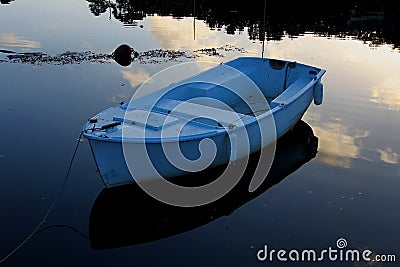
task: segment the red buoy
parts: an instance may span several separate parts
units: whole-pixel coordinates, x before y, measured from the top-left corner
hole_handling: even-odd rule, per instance
[[[115,61],[119,64],[123,66],[128,66],[131,64],[132,60],[132,54],[134,51],[134,49],[128,45],[127,44],[123,44],[116,48],[113,54],[113,57]]]

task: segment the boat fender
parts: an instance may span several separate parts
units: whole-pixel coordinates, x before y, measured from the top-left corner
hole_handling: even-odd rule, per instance
[[[321,105],[323,100],[323,84],[321,82],[317,82],[314,86],[314,104],[319,105]]]

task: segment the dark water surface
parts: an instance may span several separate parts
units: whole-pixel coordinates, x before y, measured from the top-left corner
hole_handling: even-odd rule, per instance
[[[251,194],[247,191],[246,177],[237,188],[221,200],[206,206],[191,209],[171,207],[157,202],[133,185],[106,191],[98,174],[87,140],[80,143],[68,180],[56,205],[39,232],[7,261],[4,266],[327,266],[398,266],[400,259],[400,155],[400,64],[398,20],[399,8],[393,3],[369,5],[362,1],[329,7],[315,16],[296,16],[296,12],[277,6],[267,7],[266,34],[262,33],[262,1],[254,1],[254,7],[214,5],[208,1],[198,1],[195,12],[198,19],[193,21],[193,2],[176,1],[166,6],[150,6],[147,1],[83,1],[17,0],[0,2],[0,199],[0,258],[4,257],[29,236],[45,215],[64,179],[80,132],[87,119],[104,109],[130,99],[140,84],[159,71],[182,62],[199,61],[223,62],[241,56],[261,56],[262,39],[266,37],[264,57],[287,59],[324,68],[324,100],[321,106],[311,105],[301,122],[287,138],[279,141],[277,157],[273,169],[260,189]],[[323,262],[289,260],[289,251],[338,249],[337,241],[343,237],[348,243],[342,250],[372,251],[371,258],[377,255],[396,257],[396,263],[336,260],[330,260],[327,253]],[[153,52],[124,68],[107,57],[92,61],[70,55],[108,55],[121,43],[127,43],[140,53]],[[53,56],[68,55],[65,62],[24,61],[10,60],[10,55],[32,55],[32,53]],[[269,250],[285,250],[288,262],[282,262],[274,253],[272,260],[259,261],[257,254],[266,244]],[[155,51],[175,51],[161,58]],[[198,72],[204,67],[198,63]]]

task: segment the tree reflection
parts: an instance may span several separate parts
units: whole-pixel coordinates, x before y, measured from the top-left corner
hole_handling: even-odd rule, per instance
[[[0,4],[9,4],[15,0],[0,0]]]
[[[231,1],[225,0],[214,1],[208,0],[172,0],[168,1],[136,0],[87,0],[92,13],[97,16],[107,12],[126,26],[136,26],[138,20],[142,20],[148,15],[172,16],[177,18],[195,16],[197,20],[202,20],[212,29],[224,29],[228,35],[247,28],[249,39],[254,40],[282,40],[283,36],[296,37],[310,31],[316,35],[328,37],[332,36],[345,37],[350,36],[368,42],[372,45],[379,45],[389,43],[398,48],[400,44],[399,32],[400,22],[400,4],[397,0],[377,1],[357,0],[324,2],[324,6],[311,2],[298,1],[294,2],[272,1],[267,1],[265,22],[263,26],[264,16],[264,0]]]
[[[87,2],[90,2],[89,7],[90,11],[96,16],[98,16],[106,12],[110,5],[108,1],[98,0],[94,0],[90,1]]]

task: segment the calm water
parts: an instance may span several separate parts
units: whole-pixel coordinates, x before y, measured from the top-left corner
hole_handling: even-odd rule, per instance
[[[286,251],[312,249],[319,252],[330,247],[338,249],[336,242],[340,237],[347,240],[347,249],[363,251],[369,249],[376,255],[396,255],[396,263],[374,263],[370,266],[399,266],[400,257],[400,193],[400,77],[399,32],[390,22],[397,9],[385,7],[385,21],[365,21],[366,10],[350,19],[350,7],[344,6],[340,12],[322,13],[317,24],[310,19],[289,16],[284,20],[268,9],[264,56],[291,60],[317,66],[328,70],[324,77],[324,103],[320,106],[311,105],[300,124],[288,139],[280,141],[276,162],[264,185],[252,195],[241,186],[219,201],[208,206],[194,209],[175,208],[160,204],[133,186],[105,191],[86,140],[80,144],[69,178],[55,207],[43,227],[49,227],[36,235],[7,261],[5,266],[309,266],[321,264],[304,261],[283,263],[276,257],[271,261],[258,261],[257,252],[264,248]],[[207,6],[207,0],[197,5],[197,21],[192,18],[192,2],[175,4],[168,8],[145,7],[122,1],[117,5],[91,1],[14,0],[0,3],[0,118],[2,127],[0,133],[0,258],[6,256],[32,232],[46,213],[63,181],[80,132],[87,119],[105,108],[129,99],[141,83],[162,69],[183,62],[198,60],[221,62],[241,56],[260,56],[262,52],[260,16],[250,16],[263,10],[263,4],[256,8],[228,8]],[[81,53],[109,54],[121,43],[128,43],[141,54],[158,49],[175,50],[186,54],[163,58],[147,58],[124,67],[108,59],[90,62],[77,59],[71,64],[49,63],[38,60],[35,64],[10,60],[7,56],[24,53],[45,53],[54,57],[68,51]],[[326,256],[324,266],[369,266],[365,261],[330,261]],[[197,50],[215,48],[220,56]],[[382,13],[382,9],[369,6],[375,17]],[[146,12],[160,15],[146,16]]]

